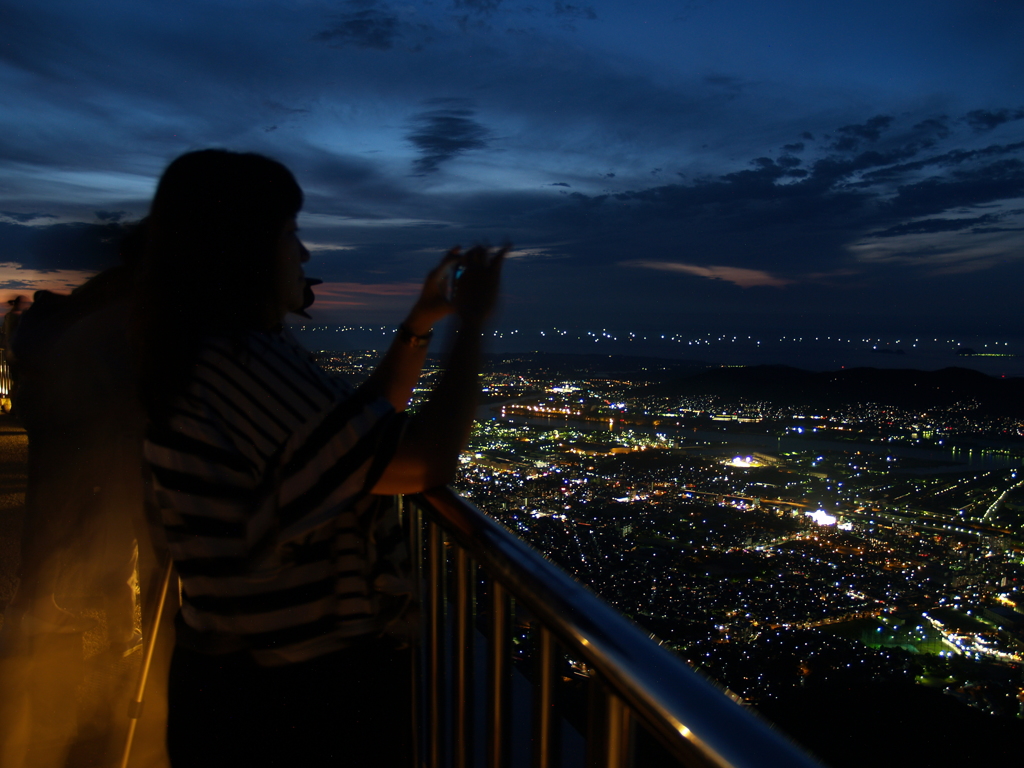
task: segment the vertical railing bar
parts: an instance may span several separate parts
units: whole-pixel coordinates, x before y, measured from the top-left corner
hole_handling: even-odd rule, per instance
[[[534,731],[532,768],[551,768],[554,764],[552,759],[555,721],[554,695],[555,673],[555,646],[553,634],[544,625],[539,625],[535,683],[533,689],[533,707]]]
[[[623,739],[622,762],[624,768],[633,768],[635,764],[635,757],[637,722],[633,709],[624,702],[622,712],[624,735]]]
[[[587,728],[587,768],[628,768],[632,762],[632,726],[630,712],[624,700],[613,693],[598,676],[590,678],[590,699],[588,707]]]
[[[624,701],[612,692],[596,674],[590,678],[590,691],[588,707],[588,729],[586,741],[587,763],[588,768],[627,768],[627,760],[630,744],[628,725],[629,721],[629,713]]]
[[[427,651],[428,679],[428,764],[430,768],[441,768],[441,726],[443,718],[443,697],[441,689],[441,636],[443,617],[442,591],[443,583],[441,575],[444,553],[441,529],[435,522],[427,522],[427,561],[428,579],[427,590],[430,595],[428,617],[428,647]]]
[[[608,748],[609,758],[606,768],[629,768],[631,754],[631,744],[630,712],[624,701],[612,692],[606,689],[607,699],[607,711]]]
[[[489,705],[488,732],[488,768],[503,768],[505,747],[505,702],[507,689],[508,639],[507,602],[505,588],[496,580],[491,578],[491,620],[489,644],[490,648],[488,678]]]
[[[470,556],[468,563],[468,591],[469,599],[468,612],[468,639],[467,664],[470,671],[466,681],[465,693],[467,704],[467,714],[471,736],[468,752],[468,766],[475,766],[479,764],[477,758],[485,741],[485,733],[478,726],[479,711],[482,707],[484,697],[480,693],[477,655],[481,646],[478,642],[477,631],[481,597],[480,582],[483,574],[477,561]]]
[[[421,606],[424,600],[423,589],[423,511],[419,504],[407,502],[406,496],[397,496],[399,515],[405,515],[404,521],[407,527],[411,557],[410,567],[412,582],[416,587],[415,595]],[[412,703],[412,748],[416,766],[422,766],[422,735],[421,730],[427,714],[421,710],[426,709],[422,682],[424,678],[423,648],[415,648],[412,657],[413,670],[411,687]]]
[[[604,694],[604,689],[599,680],[594,675],[590,675],[588,680],[587,711],[585,742],[585,748],[586,768],[604,768],[606,752],[606,745],[603,738],[604,732],[604,720],[606,705],[606,698]]]
[[[469,768],[470,742],[471,727],[468,720],[472,712],[469,699],[470,666],[472,662],[472,656],[470,652],[471,630],[470,618],[471,614],[469,579],[470,575],[470,566],[468,554],[461,546],[457,546],[455,557],[455,639],[455,662],[453,695],[454,699],[454,717],[453,754],[455,768]]]
[[[722,731],[697,718],[712,738],[703,748],[697,741],[681,744],[675,732],[666,732],[666,724],[687,716],[694,707],[657,691],[650,693],[643,687],[660,668],[627,662],[624,667],[601,654],[602,643],[610,643],[612,635],[597,633],[593,660],[584,646],[591,644],[568,631],[576,625],[548,609],[549,598],[555,607],[579,605],[617,626],[612,615],[584,593],[577,593],[550,571],[526,557],[489,528],[473,526],[494,525],[470,505],[439,493],[437,507],[429,496],[425,506],[413,503],[415,517],[438,516],[445,524],[424,523],[413,527],[413,551],[429,560],[419,564],[420,590],[426,608],[420,636],[423,652],[416,655],[420,689],[429,689],[414,701],[428,712],[421,712],[416,724],[431,733],[419,736],[419,743],[432,742],[419,756],[424,760],[418,768],[441,768],[460,760],[459,768],[474,768],[482,756],[486,768],[506,768],[519,749],[509,750],[512,702],[510,604],[515,597],[489,573],[474,573],[491,565],[514,585],[524,573],[523,600],[551,618],[550,626],[566,641],[565,649],[555,639],[551,629],[540,627],[541,644],[553,643],[552,656],[563,661],[566,653],[589,662],[581,667],[588,676],[587,768],[631,768],[636,759],[633,749],[638,722],[649,726],[651,733],[684,764],[721,764],[734,754],[741,759],[733,765],[759,763],[757,751],[738,749],[720,738]],[[534,692],[534,715],[553,714],[553,723],[535,722],[533,765],[554,768],[562,761],[558,742],[562,725],[555,702],[559,698],[558,663],[545,659],[539,666],[536,683],[541,687],[552,674],[554,679],[546,706],[536,704],[546,698],[543,691]],[[469,562],[469,607],[458,593],[456,614],[445,614],[452,603],[440,597],[447,571],[442,535],[467,541],[469,548],[456,559]],[[750,721],[751,741],[772,756],[781,755],[787,763],[810,766],[815,763]],[[481,681],[472,662],[482,646],[475,617],[487,604],[479,597],[489,588],[490,617],[485,681]],[[604,670],[620,681],[621,689],[639,708],[635,710],[605,685]],[[442,690],[440,683],[446,670],[451,677],[467,675],[468,697],[457,682]],[[683,687],[693,684],[664,662],[664,673]],[[698,686],[694,693],[712,709],[720,705]],[[742,730],[748,724],[722,710],[723,720]],[[470,613],[467,644],[460,637],[465,609]],[[467,726],[471,739],[453,739],[454,729]],[[459,576],[451,592],[462,593],[461,565],[454,566]],[[636,656],[641,649],[636,639],[622,645]],[[552,591],[538,577],[546,575],[559,590]],[[483,730],[486,742],[471,738]],[[673,721],[653,706],[661,704]],[[474,551],[481,558],[478,565],[471,555]],[[445,707],[449,691],[453,701]],[[461,518],[473,512],[478,518]]]

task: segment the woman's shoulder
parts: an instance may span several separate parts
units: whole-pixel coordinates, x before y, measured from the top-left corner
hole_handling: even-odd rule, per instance
[[[271,331],[249,330],[233,334],[219,334],[205,337],[200,344],[200,356],[235,359],[241,362],[254,358],[264,358],[277,360],[283,363],[298,364],[299,370],[319,369],[310,353],[304,349],[291,333],[284,331]]]
[[[351,394],[349,388],[335,378],[328,375],[290,333],[250,331],[240,335],[207,337],[201,346],[197,362],[196,379],[201,382],[216,373],[219,379],[230,382],[233,388],[250,392],[271,393],[286,406],[290,403],[301,411],[319,410]]]

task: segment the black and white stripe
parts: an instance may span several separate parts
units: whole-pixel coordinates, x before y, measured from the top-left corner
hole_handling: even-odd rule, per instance
[[[243,343],[218,338],[205,344],[186,392],[179,398],[166,423],[150,425],[145,445],[152,504],[159,510],[171,552],[184,585],[182,613],[188,628],[186,641],[200,648],[248,648],[260,663],[271,665],[305,660],[342,647],[379,629],[370,582],[377,576],[380,545],[372,528],[375,516],[359,511],[370,503],[368,493],[395,452],[404,422],[385,399],[354,392],[327,376],[289,334],[250,333]]]

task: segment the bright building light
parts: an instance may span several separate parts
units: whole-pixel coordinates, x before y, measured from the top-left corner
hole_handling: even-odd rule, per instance
[[[817,525],[824,526],[828,526],[835,525],[837,521],[836,517],[827,513],[826,511],[820,509],[812,512],[806,512],[805,515],[812,518]]]

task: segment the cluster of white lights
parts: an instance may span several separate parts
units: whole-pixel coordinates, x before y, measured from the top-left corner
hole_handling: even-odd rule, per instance
[[[555,327],[536,331],[527,331],[520,329],[509,329],[493,330],[492,335],[496,338],[519,336],[526,338],[534,336],[542,338],[554,337],[569,338],[582,341],[669,341],[677,344],[698,345],[710,345],[716,343],[742,343],[749,342],[759,345],[765,342],[792,343],[805,343],[818,342],[871,345],[875,350],[881,346],[907,344],[914,346],[923,342],[940,343],[966,347],[965,342],[954,339],[922,338],[886,340],[879,338],[846,338],[838,336],[781,336],[761,339],[748,335],[719,334],[709,333],[702,336],[694,336],[678,333],[646,333],[630,331],[616,331],[604,328],[599,330],[561,329]],[[332,325],[300,325],[299,330],[305,332],[365,332],[389,334],[394,333],[394,326]],[[1010,343],[997,341],[978,345],[982,348],[997,348],[1008,349]]]

